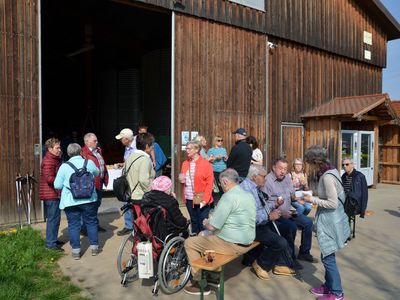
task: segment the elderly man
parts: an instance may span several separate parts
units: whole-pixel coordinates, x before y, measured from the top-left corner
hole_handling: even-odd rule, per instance
[[[203,224],[207,230],[214,232],[214,235],[206,236],[199,236],[188,238],[185,242],[185,248],[190,263],[200,257],[202,253],[206,250],[212,249],[219,253],[240,255],[247,252],[247,247],[251,245],[255,237],[256,207],[252,195],[246,192],[238,185],[239,179],[238,173],[232,169],[227,169],[220,174],[220,183],[224,193],[210,219],[204,219]],[[191,285],[185,287],[184,291],[189,294],[196,295],[200,295],[200,269],[192,268],[193,281]],[[204,295],[210,295],[210,289],[206,286],[204,290]]]
[[[238,172],[240,178],[240,182],[246,178],[251,163],[252,151],[251,147],[246,141],[247,134],[244,128],[239,128],[235,131],[234,131],[236,143],[232,148],[227,161],[227,167],[232,168]]]
[[[275,202],[279,199],[283,199],[284,203],[278,208],[281,212],[281,217],[276,222],[280,231],[287,240],[293,252],[292,253],[294,259],[295,258],[294,245],[297,227],[302,231],[301,240],[301,244],[299,250],[298,259],[314,263],[318,262],[310,253],[312,242],[312,230],[313,222],[309,217],[302,215],[291,214],[291,201],[295,199],[295,192],[289,175],[288,174],[288,161],[284,158],[279,158],[274,161],[272,171],[267,176],[264,191],[269,195],[269,201]]]
[[[354,163],[352,159],[353,158],[345,157],[342,162],[345,173],[341,176],[346,195],[350,196],[352,198],[357,200],[358,205],[358,209],[356,214],[360,214],[360,218],[364,218],[368,200],[368,188],[365,176],[354,168]]]
[[[249,252],[246,256],[250,259],[253,257],[257,258],[253,261],[252,266],[257,276],[263,280],[270,280],[268,272],[272,269],[274,274],[292,276],[296,272],[287,266],[291,263],[285,260],[285,252],[289,249],[287,241],[276,232],[273,222],[281,216],[281,211],[277,209],[284,201],[278,201],[278,203],[268,202],[267,204],[268,196],[260,190],[264,185],[267,172],[261,165],[251,165],[247,177],[240,185],[244,190],[250,192],[256,205],[256,240],[261,243],[259,249],[255,249]]]
[[[136,149],[136,140],[134,140],[134,135],[132,130],[128,128],[125,128],[121,130],[119,134],[115,136],[116,139],[121,141],[122,145],[126,146],[125,147],[124,160],[126,163],[126,161],[129,157]],[[133,229],[133,225],[132,214],[130,210],[127,210],[124,215],[124,228],[116,233],[118,234],[116,235],[122,236],[130,233]]]
[[[97,196],[97,202],[98,208],[101,206],[103,190],[103,184],[106,185],[108,184],[108,173],[105,162],[102,155],[102,151],[100,147],[98,147],[98,141],[97,136],[93,133],[87,133],[84,137],[84,141],[85,145],[82,149],[82,155],[85,159],[92,160],[96,166],[100,171],[99,175],[95,177],[95,185]],[[105,232],[106,230],[100,226],[99,218],[97,223],[99,224],[98,231],[101,232]],[[84,233],[87,229],[83,226],[82,230]]]

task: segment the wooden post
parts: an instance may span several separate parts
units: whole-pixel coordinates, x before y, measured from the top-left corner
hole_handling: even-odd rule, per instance
[[[377,188],[378,179],[379,167],[379,159],[380,155],[379,150],[379,127],[377,122],[374,122],[374,164],[373,179],[373,183],[372,188]]]

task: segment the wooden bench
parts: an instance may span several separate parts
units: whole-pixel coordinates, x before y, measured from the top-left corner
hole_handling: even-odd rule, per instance
[[[243,254],[238,255],[232,254],[224,254],[216,253],[215,258],[213,262],[206,262],[203,257],[199,258],[195,260],[191,263],[192,267],[195,267],[201,270],[201,278],[200,287],[201,291],[200,298],[202,300],[204,299],[204,294],[205,272],[207,271],[220,272],[219,284],[218,288],[219,292],[219,299],[224,300],[224,269],[225,265],[239,257],[239,256]],[[257,241],[253,241],[251,245],[247,247],[247,252],[256,247],[261,243]]]

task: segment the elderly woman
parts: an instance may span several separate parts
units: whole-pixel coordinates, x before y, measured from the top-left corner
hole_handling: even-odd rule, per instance
[[[307,174],[305,173],[304,168],[303,160],[300,158],[293,159],[292,170],[290,173],[294,190],[297,191],[304,191],[308,190]],[[308,215],[311,210],[311,204],[306,202],[303,199],[299,198],[294,201],[292,201],[292,205],[296,210],[299,215],[301,214]]]
[[[95,188],[94,187],[90,198],[82,199],[76,199],[74,198],[70,189],[70,177],[75,172],[73,168],[66,163],[61,165],[54,182],[54,187],[57,189],[62,189],[60,204],[60,209],[64,209],[68,223],[68,230],[70,238],[70,243],[72,247],[72,257],[77,260],[80,259],[80,240],[81,218],[86,226],[86,227],[91,249],[92,257],[98,255],[99,251],[98,241],[97,196]],[[81,145],[72,142],[67,148],[67,153],[70,158],[68,161],[78,169],[83,167],[85,160],[81,155]],[[91,160],[87,160],[87,170],[95,176],[99,176],[99,170]]]
[[[63,251],[60,247],[63,242],[57,241],[60,222],[60,210],[59,206],[60,202],[60,193],[54,187],[54,182],[58,170],[61,164],[61,150],[60,141],[55,138],[51,138],[46,140],[45,144],[47,151],[42,161],[41,165],[40,180],[39,197],[43,202],[45,210],[47,222],[46,223],[46,247],[54,250]]]
[[[194,140],[200,143],[200,149],[199,153],[201,156],[207,160],[209,160],[209,155],[208,155],[206,150],[207,142],[206,138],[203,136],[197,135]]]
[[[223,141],[222,137],[217,135],[213,138],[214,143],[214,147],[210,148],[207,153],[209,157],[209,160],[212,164],[214,175],[214,182],[213,193],[214,203],[216,204],[221,197],[223,192],[222,193],[222,188],[219,183],[219,174],[227,168],[226,163],[227,158],[228,158],[226,149],[222,145]]]
[[[200,149],[201,147],[199,142],[195,141],[191,141],[186,145],[187,159],[182,164],[181,172],[179,176],[179,180],[183,185],[183,200],[186,204],[191,220],[192,230],[192,234],[197,234],[204,229],[202,224],[204,219],[207,218],[210,210],[210,206],[213,202],[212,192],[213,180],[214,180],[212,167],[210,163],[199,154]]]
[[[310,292],[315,295],[321,300],[339,300],[344,299],[344,297],[339,270],[336,262],[335,253],[344,247],[350,233],[348,218],[345,213],[343,204],[345,200],[345,194],[341,183],[340,176],[337,169],[332,166],[327,158],[326,150],[321,145],[315,145],[307,149],[305,155],[305,161],[313,166],[318,172],[318,197],[307,195],[303,198],[308,202],[318,205],[315,222],[317,229],[317,238],[321,251],[321,256],[322,262],[325,268],[325,283],[319,287],[312,288]]]
[[[145,193],[141,202],[141,210],[144,215],[151,209],[158,206],[165,208],[166,212],[166,226],[160,226],[157,229],[156,236],[162,240],[169,234],[177,232],[178,233],[185,229],[187,224],[187,219],[183,215],[179,207],[178,201],[176,200],[175,195],[171,190],[172,186],[172,182],[170,178],[166,176],[160,176],[153,180],[151,187],[151,191]]]

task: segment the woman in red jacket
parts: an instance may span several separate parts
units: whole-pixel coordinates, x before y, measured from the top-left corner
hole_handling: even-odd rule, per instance
[[[212,193],[213,179],[214,181],[212,165],[207,160],[200,156],[199,152],[201,147],[198,141],[191,141],[186,145],[187,159],[183,162],[179,179],[183,186],[183,200],[186,204],[191,220],[192,234],[197,234],[204,229],[202,224],[204,219],[208,217],[210,209],[210,206],[213,202]]]
[[[50,138],[45,143],[47,151],[42,161],[41,166],[39,197],[44,202],[45,214],[47,220],[46,227],[46,247],[57,250],[64,251],[60,247],[63,243],[57,240],[60,222],[60,211],[59,207],[60,199],[60,192],[54,188],[53,184],[58,170],[61,164],[61,152],[60,141],[55,138]]]

